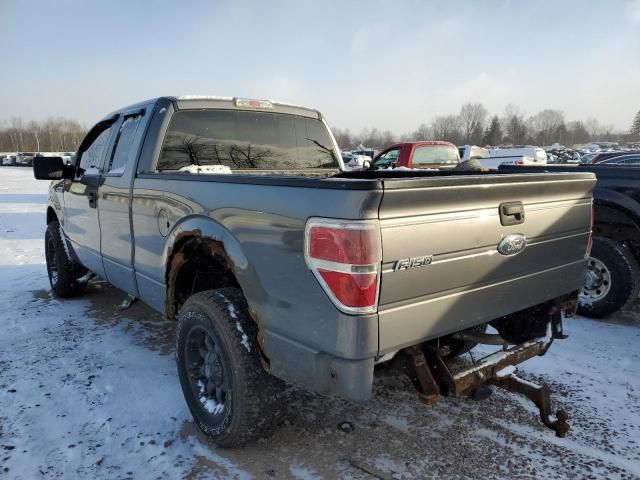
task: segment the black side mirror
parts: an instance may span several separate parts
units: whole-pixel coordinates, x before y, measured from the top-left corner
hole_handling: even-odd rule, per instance
[[[71,167],[65,165],[62,157],[34,157],[33,162],[33,169],[35,178],[41,180],[55,180],[67,178],[72,178],[73,175]]]

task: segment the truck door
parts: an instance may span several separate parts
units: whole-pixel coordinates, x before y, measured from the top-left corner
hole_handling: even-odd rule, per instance
[[[111,284],[133,295],[138,296],[133,266],[133,226],[131,222],[131,189],[135,175],[135,166],[148,118],[145,108],[137,108],[121,114],[121,119],[115,126],[116,131],[114,145],[105,161],[105,173],[98,192],[98,207],[100,218],[101,251],[106,277]]]
[[[113,136],[114,131],[113,126],[118,117],[100,122],[91,129],[78,149],[75,179],[65,181],[63,230],[71,242],[75,252],[83,265],[93,272],[103,277],[105,273],[100,252],[100,228],[97,205],[97,196],[100,183],[102,179],[102,167],[104,163],[104,158]]]

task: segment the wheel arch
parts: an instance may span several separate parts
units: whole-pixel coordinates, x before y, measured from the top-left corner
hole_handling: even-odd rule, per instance
[[[48,206],[47,208],[46,215],[46,224],[48,225],[53,222],[55,221],[59,221],[58,215],[52,206]]]
[[[174,318],[185,299],[185,295],[208,289],[235,286],[240,288],[249,306],[249,311],[256,322],[260,324],[252,304],[265,296],[258,277],[250,264],[240,243],[226,227],[208,217],[195,215],[183,219],[175,225],[168,235],[163,255],[165,270],[166,303],[165,308],[167,317]],[[187,279],[193,281],[190,293],[185,291]]]
[[[594,235],[612,239],[628,245],[636,252],[640,247],[640,205],[632,199],[627,196],[607,190],[607,195],[597,195],[594,200]]]

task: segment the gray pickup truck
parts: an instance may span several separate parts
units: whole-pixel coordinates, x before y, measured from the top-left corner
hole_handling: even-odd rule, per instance
[[[220,446],[236,446],[268,433],[277,421],[285,382],[323,394],[335,394],[351,400],[366,400],[371,394],[375,363],[406,356],[415,370],[415,381],[426,403],[447,395],[476,394],[492,382],[526,394],[539,405],[543,422],[563,434],[563,414],[554,419],[548,412],[548,394],[528,391],[510,369],[512,365],[545,352],[553,338],[562,338],[561,313],[572,314],[585,269],[585,256],[590,240],[591,193],[596,181],[592,173],[511,174],[465,171],[344,171],[338,147],[322,115],[317,110],[260,100],[211,97],[162,97],[115,111],[95,125],[80,145],[74,163],[66,166],[60,157],[34,159],[35,178],[51,180],[45,239],[47,268],[53,291],[62,298],[78,294],[92,275],[97,275],[177,322],[176,353],[178,373],[188,407],[199,426]],[[503,344],[503,350],[461,372],[450,372],[443,361],[480,343]],[[484,332],[488,323],[499,333]]]

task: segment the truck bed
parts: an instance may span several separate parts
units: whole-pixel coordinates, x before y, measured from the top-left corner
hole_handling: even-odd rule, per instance
[[[291,285],[286,279],[303,276],[301,269],[306,269],[295,242],[270,252],[250,239],[258,237],[277,243],[279,238],[296,238],[303,233],[306,219],[311,216],[353,219],[379,218],[382,238],[383,258],[378,315],[354,321],[336,311],[337,323],[352,324],[349,328],[359,332],[358,324],[378,323],[378,336],[365,341],[348,335],[334,339],[335,326],[319,330],[312,347],[345,357],[358,358],[383,353],[470,327],[577,290],[581,285],[591,209],[591,192],[596,182],[592,173],[517,174],[501,172],[379,170],[345,172],[323,176],[246,174],[220,175],[140,174],[136,183],[161,176],[170,192],[183,190],[174,181],[190,181],[191,201],[202,204],[205,211],[223,204],[238,210],[229,229],[244,246],[250,262],[259,272],[270,271],[271,281],[263,285],[268,298],[278,298],[290,306],[284,311],[271,301],[255,307],[263,316],[266,328],[278,336],[277,344],[286,337],[309,341],[308,332],[296,319],[306,311],[303,306],[320,304],[319,290],[310,291],[300,285]],[[502,226],[499,214],[500,203],[522,201],[526,220],[520,225]],[[504,236],[515,233],[525,235],[528,245],[522,253],[514,256],[500,255],[496,248]],[[398,260],[429,256],[432,262],[419,268],[394,270]],[[246,209],[256,209],[255,197],[262,198],[260,216],[263,227],[247,220],[255,216]],[[205,186],[210,183],[237,184],[213,189]],[[304,202],[282,203],[283,198],[298,198]],[[179,199],[174,197],[167,209],[171,213]],[[215,218],[221,215],[212,210],[209,216]],[[175,217],[185,215],[184,208]]]

